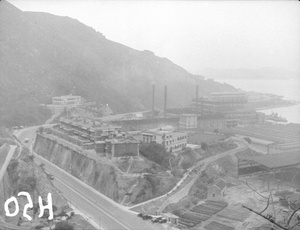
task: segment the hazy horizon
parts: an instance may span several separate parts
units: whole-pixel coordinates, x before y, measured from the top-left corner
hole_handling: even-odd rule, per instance
[[[180,1],[97,1],[93,0],[85,1],[60,1],[8,0],[15,6],[24,11],[31,11],[46,12],[57,15],[66,16],[76,19],[100,32],[108,39],[125,45],[138,50],[151,50],[158,56],[167,58],[194,74],[202,74],[203,70],[208,68],[221,69],[244,69],[277,68],[300,73],[299,65],[300,61],[300,6],[298,2],[290,1],[260,2],[238,1],[214,1],[210,2],[204,1],[190,1],[186,2]]]

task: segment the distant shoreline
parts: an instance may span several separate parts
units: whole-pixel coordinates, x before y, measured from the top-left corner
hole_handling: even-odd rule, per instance
[[[293,106],[297,105],[299,103],[295,103],[291,104],[285,104],[270,106],[258,108],[254,109],[257,111],[267,110],[272,109],[281,108]]]

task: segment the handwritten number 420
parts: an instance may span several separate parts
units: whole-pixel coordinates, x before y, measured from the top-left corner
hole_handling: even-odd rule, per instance
[[[19,205],[17,200],[16,197],[12,196],[11,198],[7,199],[5,203],[4,202],[4,207],[6,216],[11,217],[16,216],[19,212]],[[49,215],[48,219],[51,220],[53,219],[53,213],[52,198],[51,193],[48,193],[47,198],[47,205],[43,205],[42,199],[39,195],[38,200],[39,204],[40,212],[38,217],[42,217],[44,214],[45,209],[48,209],[49,211]],[[18,193],[18,196],[26,196],[28,201],[28,202],[24,207],[23,212],[23,216],[27,218],[29,221],[33,219],[27,214],[27,210],[31,208],[33,208],[33,203],[31,197],[29,193],[24,191]],[[15,211],[12,213],[10,213],[9,208],[9,204],[12,202],[16,203],[15,204]]]

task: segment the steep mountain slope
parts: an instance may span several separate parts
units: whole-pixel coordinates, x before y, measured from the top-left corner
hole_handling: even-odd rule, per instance
[[[231,86],[203,80],[196,76],[190,74],[185,70],[167,59],[158,57],[149,51],[138,51],[117,43],[108,40],[100,33],[76,20],[66,17],[55,16],[45,13],[23,12],[6,1],[0,1],[0,120],[6,124],[13,125],[16,120],[31,124],[39,122],[45,117],[49,115],[45,110],[36,106],[41,103],[49,103],[52,96],[63,95],[72,92],[82,96],[87,99],[109,105],[116,112],[132,111],[151,107],[151,84],[155,83],[157,87],[157,106],[162,106],[163,85],[168,85],[168,100],[169,106],[186,106],[194,95],[195,84],[199,84],[200,95],[213,91],[236,90]],[[26,118],[24,122],[24,113]]]

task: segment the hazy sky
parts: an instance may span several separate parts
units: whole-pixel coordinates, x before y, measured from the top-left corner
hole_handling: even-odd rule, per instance
[[[96,29],[109,39],[139,50],[150,50],[160,57],[166,57],[193,73],[201,74],[201,69],[210,68],[253,68],[270,67],[283,68],[300,72],[300,4],[296,1],[259,1],[255,2],[245,1],[135,1],[58,0],[25,0],[7,0],[23,11],[36,11],[47,12],[57,15],[68,16]]]

